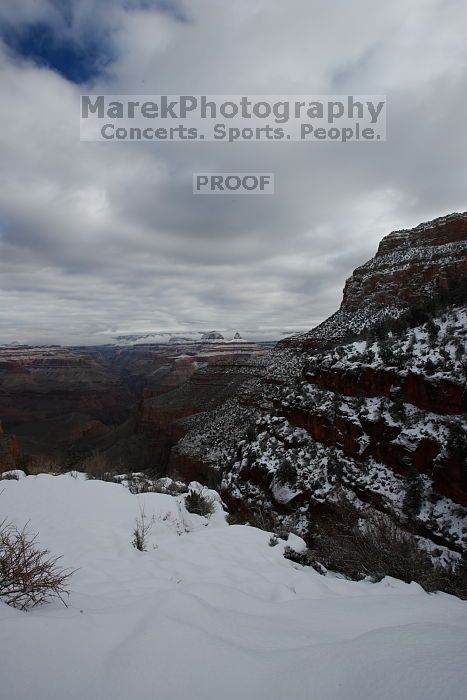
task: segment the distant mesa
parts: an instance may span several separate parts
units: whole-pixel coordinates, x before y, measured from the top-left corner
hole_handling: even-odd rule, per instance
[[[220,341],[224,340],[224,336],[220,333],[216,331],[205,332],[201,337],[201,340],[206,341]]]
[[[185,336],[171,336],[169,342],[169,343],[174,344],[178,344],[193,343],[193,338],[189,338]]]

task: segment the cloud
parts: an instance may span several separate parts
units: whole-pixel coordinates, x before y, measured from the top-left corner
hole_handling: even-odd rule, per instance
[[[464,210],[467,175],[465,168],[467,48],[462,32],[467,19],[465,2],[416,0],[408,6],[401,0],[376,7],[370,0],[322,2],[299,0],[258,0],[177,2],[25,1],[0,5],[0,23],[11,33],[42,25],[61,44],[85,53],[71,58],[68,70],[17,43],[5,40],[0,49],[0,125],[0,341],[100,342],[115,331],[178,330],[200,318],[203,328],[241,328],[263,336],[312,327],[338,307],[345,278],[374,253],[380,238],[394,228],[406,227],[453,210]],[[84,91],[115,94],[240,93],[388,93],[388,142],[383,144],[219,143],[153,144],[81,143],[78,130],[78,93]],[[190,190],[193,171],[274,171],[277,191],[273,197],[195,197]],[[78,70],[81,55],[94,68],[88,75]],[[104,37],[102,45],[86,43],[89,36]]]

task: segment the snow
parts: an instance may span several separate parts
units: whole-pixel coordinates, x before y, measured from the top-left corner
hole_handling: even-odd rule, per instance
[[[276,479],[272,481],[271,491],[277,503],[286,504],[290,502],[296,496],[298,492],[288,486],[290,485],[279,483]]]
[[[1,483],[0,514],[39,533],[39,543],[64,556],[63,565],[78,569],[74,575],[68,609],[58,602],[24,613],[0,603],[0,663],[1,697],[7,700],[127,700],[134,697],[140,700],[282,700],[289,697],[299,700],[462,700],[466,685],[467,604],[447,594],[427,594],[417,585],[386,579],[377,584],[347,581],[330,574],[324,577],[282,557],[286,541],[269,547],[270,533],[246,526],[227,526],[218,500],[215,513],[209,520],[187,513],[181,497],[155,493],[132,495],[123,485],[86,480],[81,474],[55,476],[45,475],[5,481]],[[147,552],[138,552],[131,546],[132,530],[142,507],[153,525]],[[292,538],[287,544],[300,548],[301,542]]]
[[[306,544],[304,540],[293,533],[289,533],[287,540],[287,546],[294,551],[298,553],[305,552],[307,548]]]
[[[197,331],[181,330],[175,332],[164,331],[113,336],[112,343],[120,347],[128,347],[140,345],[152,345],[180,344],[184,345],[188,344],[213,343],[250,343],[240,337],[233,336],[234,331],[228,330],[225,333]]]
[[[25,472],[21,470],[17,469],[12,469],[14,470],[3,471],[0,477],[0,480],[14,479],[17,480],[26,476]]]
[[[417,327],[408,329],[402,334],[390,336],[393,359],[399,359],[397,374],[403,378],[410,373],[422,375],[430,381],[441,380],[462,384],[465,380],[463,368],[465,361],[465,346],[467,339],[467,311],[465,307],[457,307],[435,317],[429,322]],[[396,371],[395,364],[385,364],[380,351],[380,342],[371,342],[355,341],[325,353],[319,359],[319,364],[324,367],[345,370],[357,370],[364,366],[376,369]],[[318,358],[311,356],[310,377]],[[430,324],[432,333],[437,326],[437,334],[430,338]]]

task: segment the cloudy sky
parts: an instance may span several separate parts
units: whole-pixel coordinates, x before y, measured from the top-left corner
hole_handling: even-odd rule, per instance
[[[164,330],[240,329],[246,336],[275,338],[300,329],[307,330],[337,309],[346,276],[374,253],[383,234],[450,212],[467,210],[467,41],[467,3],[463,0],[396,0],[377,3],[373,0],[49,0],[1,0],[0,11],[0,343],[15,341],[81,343],[104,343],[114,334]],[[79,141],[79,94],[386,94],[388,98],[388,138],[386,143],[91,143]],[[193,196],[191,181],[193,171],[275,172],[275,196]]]

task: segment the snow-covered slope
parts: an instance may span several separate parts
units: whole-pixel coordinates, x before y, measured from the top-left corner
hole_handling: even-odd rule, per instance
[[[283,515],[293,515],[303,523],[297,532],[304,534],[315,503],[331,503],[344,488],[351,499],[355,496],[387,513],[409,530],[460,553],[467,547],[467,534],[465,380],[466,308],[449,309],[425,323],[376,340],[358,341],[307,356],[302,354],[304,365],[294,380],[271,386],[272,406],[264,408],[247,438],[238,443],[228,469],[223,471],[224,500],[254,507],[272,507]],[[202,442],[213,445],[206,428],[203,434],[194,431],[182,440],[181,446],[221,467],[231,456],[208,451]],[[415,470],[417,474],[421,505],[410,513],[405,512],[404,501],[410,486],[409,474]],[[225,434],[226,417],[210,421],[219,435]],[[283,465],[293,467],[284,478]],[[204,452],[195,444],[196,437]]]
[[[330,575],[323,577],[282,557],[284,542],[268,547],[269,533],[245,526],[227,526],[219,505],[210,521],[186,513],[182,498],[159,494],[132,495],[124,486],[72,477],[40,475],[2,483],[0,513],[40,533],[40,543],[64,557],[62,564],[79,569],[74,575],[68,609],[56,603],[25,614],[0,603],[0,696],[6,700],[127,700],[134,697],[140,700],[239,700],[281,700],[290,697],[296,700],[462,700],[466,685],[467,604],[445,594],[425,594],[420,587],[385,578],[380,584],[350,582]],[[131,547],[132,530],[142,504],[154,523],[148,552],[140,552]]]

